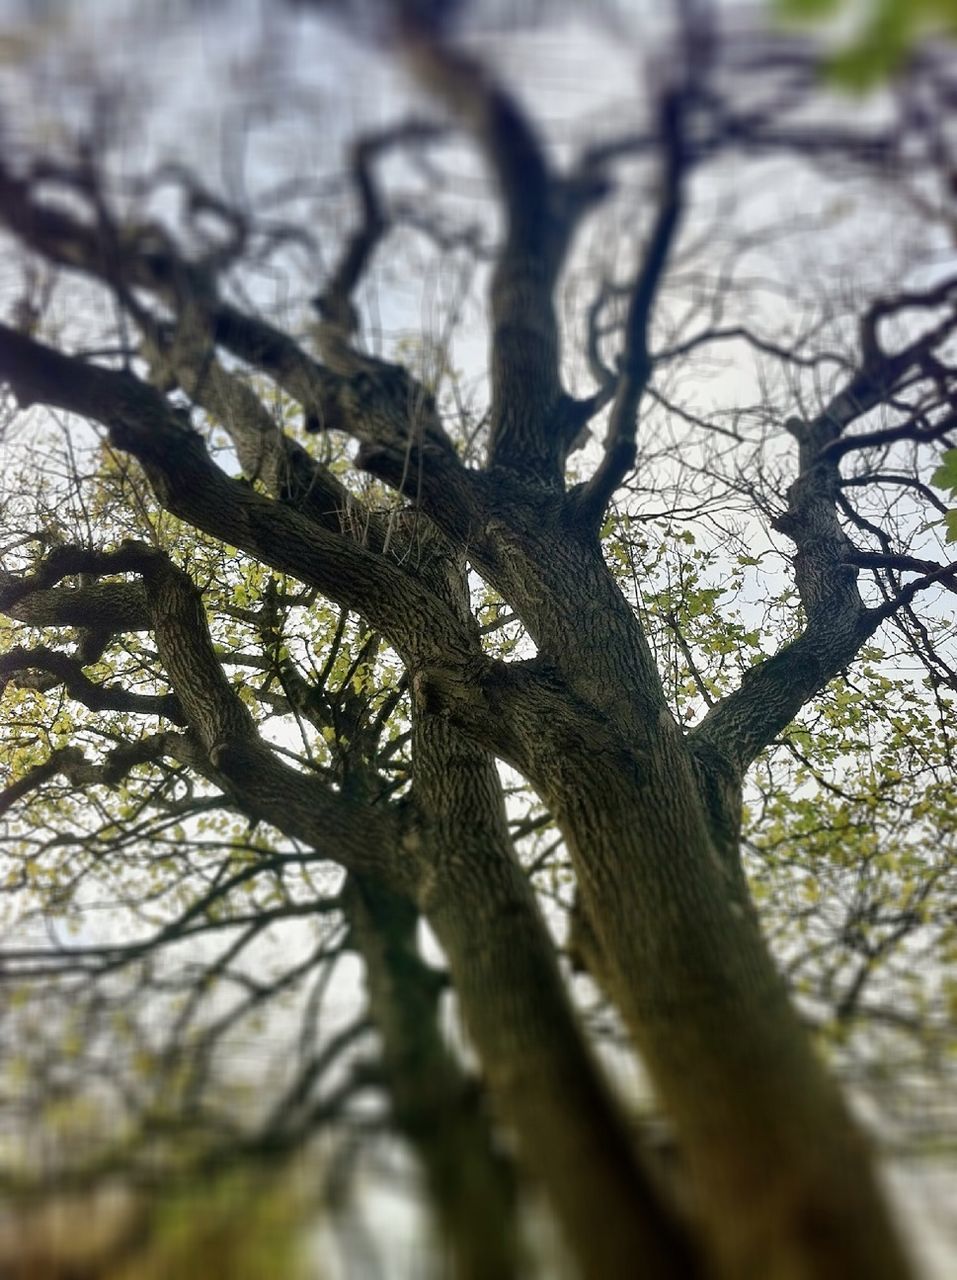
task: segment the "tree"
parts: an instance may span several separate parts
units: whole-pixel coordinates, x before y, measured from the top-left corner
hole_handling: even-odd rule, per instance
[[[947,138],[931,105],[953,92],[946,57],[932,49],[880,119],[821,123],[811,46],[730,27],[688,5],[653,78],[647,122],[559,164],[515,96],[454,36],[452,15],[396,5],[382,35],[452,121],[405,120],[357,139],[349,164],[356,209],[322,275],[308,334],[261,314],[251,272],[314,247],[309,225],[269,222],[180,166],[162,166],[125,189],[95,134],[60,158],[9,147],[0,174],[3,225],[24,251],[26,288],[0,338],[0,371],[20,415],[40,405],[100,431],[93,456],[74,445],[69,477],[38,483],[36,457],[8,488],[4,671],[11,701],[10,888],[47,916],[84,918],[105,890],[138,934],[6,949],[7,974],[59,996],[59,1054],[27,1061],[32,1087],[53,1098],[70,1051],[70,1010],[87,993],[82,1052],[100,1053],[107,1023],[126,1036],[136,1083],[117,1065],[106,1074],[128,1117],[97,1166],[148,1176],[175,1137],[207,1172],[232,1157],[287,1154],[374,1081],[418,1159],[436,1214],[462,1275],[515,1275],[522,1267],[514,1179],[540,1184],[583,1274],[771,1276],[908,1275],[863,1139],[812,1046],[762,934],[741,851],[745,789],[775,812],[750,843],[765,852],[787,839],[812,858],[811,783],[847,793],[845,735],[888,677],[874,639],[890,625],[927,664],[929,690],[944,718],[955,672],[918,601],[956,581],[937,534],[944,505],[926,481],[952,442],[957,278],[948,268]],[[760,167],[777,154],[877,184],[892,174],[931,243],[902,257],[906,278],[880,293],[868,273],[832,283],[825,310],[774,324],[760,280],[746,296],[733,283],[744,249],[714,226],[695,259],[709,167],[732,151]],[[441,344],[375,354],[361,338],[365,281],[384,245],[404,228],[442,252],[488,255],[489,401],[477,418]],[[558,830],[575,884],[572,949],[616,1011],[674,1133],[688,1185],[683,1196],[649,1164],[589,1044],[516,840]],[[881,956],[924,923],[954,874],[949,845],[929,869],[915,847],[884,868],[865,840],[841,853],[875,907],[843,933],[866,961],[849,985],[832,980],[847,1019]],[[215,1056],[240,1018],[287,992],[300,993],[299,1060],[252,1122],[240,1125],[216,1097]],[[614,250],[577,321],[561,323],[556,291],[574,277],[584,234],[615,206],[618,166],[640,163],[638,259],[623,276]],[[390,198],[387,181],[441,183],[441,162],[463,157],[452,124],[465,128],[492,175],[504,225],[493,249],[431,190],[434,207]],[[789,575],[772,588],[786,619],[775,641],[709,582],[709,526],[742,578],[787,544]],[[114,315],[82,350],[43,320],[44,291],[59,272],[77,273]],[[362,956],[370,1014],[319,1037],[315,1024],[330,966],[346,949]],[[721,348],[748,366],[762,401],[721,410],[688,393]],[[436,938],[483,1087],[440,1031],[444,980],[419,952],[420,917]],[[926,825],[948,837],[949,739],[941,739]],[[875,766],[871,785],[852,792],[870,815],[901,782]],[[795,767],[791,795],[763,786],[782,741]],[[222,934],[225,944],[173,973],[162,956]],[[292,950],[266,978],[258,951],[276,925]],[[593,382],[586,395],[568,391],[576,337]],[[575,455],[587,427],[603,416],[604,446]],[[179,218],[158,213],[164,183],[183,198]],[[169,1003],[166,1019],[141,1017],[146,992]],[[217,1009],[214,978],[238,986],[237,1002]],[[519,1172],[501,1148],[500,1131],[515,1135]],[[23,1004],[21,1037],[43,1036]],[[890,748],[913,745],[904,715]],[[744,217],[744,248],[760,238]]]

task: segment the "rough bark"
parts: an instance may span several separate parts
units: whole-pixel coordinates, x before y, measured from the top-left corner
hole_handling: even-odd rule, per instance
[[[480,1059],[493,1103],[517,1138],[523,1162],[546,1191],[570,1247],[586,1277],[627,1275],[638,1258],[647,1276],[694,1276],[701,1268],[688,1231],[638,1160],[636,1141],[585,1042],[569,1001],[552,943],[509,837],[502,787],[494,757],[458,732],[444,713],[430,710],[431,687],[419,683],[413,691],[413,829],[427,868],[417,889],[417,902],[446,953],[462,1017]],[[434,592],[469,625],[468,592],[463,563],[441,536],[433,532],[427,543],[433,550],[426,576]]]
[[[637,1162],[636,1143],[584,1043],[571,1010],[551,944],[527,880],[511,854],[497,774],[493,762],[444,725],[420,711],[416,731],[416,791],[427,803],[424,837],[435,850],[435,871],[420,893],[420,904],[446,953],[461,1011],[501,1116],[517,1136],[525,1163],[548,1193],[573,1252],[587,1277],[629,1275],[638,1264],[645,1275],[683,1277],[698,1274],[698,1263],[687,1236]]]

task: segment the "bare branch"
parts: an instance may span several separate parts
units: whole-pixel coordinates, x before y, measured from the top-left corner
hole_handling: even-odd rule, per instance
[[[649,346],[649,332],[653,308],[680,225],[683,187],[688,161],[684,132],[686,127],[684,116],[688,105],[686,89],[671,90],[663,97],[660,112],[660,134],[663,151],[663,167],[658,208],[643,259],[634,283],[625,324],[624,348],[619,363],[619,380],[612,407],[602,464],[575,498],[582,519],[593,525],[600,523],[607,505],[618,486],[634,465],[636,454],[636,435],[640,403],[651,374],[652,362]]]
[[[957,562],[945,565],[904,554],[883,554],[856,550],[848,555],[848,562],[862,568],[886,568],[901,572],[914,572],[922,575],[926,584],[939,580],[948,590],[957,591]]]
[[[957,593],[957,561],[947,565],[935,565],[931,562],[922,562],[909,557],[884,557],[876,556],[866,558],[872,562],[884,560],[911,561],[890,566],[905,571],[910,570],[921,573],[919,577],[902,588],[898,593],[883,604],[868,611],[869,619],[876,625],[908,606],[920,592],[934,585],[943,585],[950,591]],[[860,558],[864,558],[864,553],[859,553]],[[925,565],[922,571],[919,565]]]
[[[323,288],[313,301],[328,329],[337,331],[342,341],[348,342],[358,331],[358,316],[351,300],[368,267],[375,250],[390,226],[390,217],[383,205],[373,172],[374,161],[384,152],[398,145],[427,141],[440,137],[444,130],[434,123],[412,120],[357,139],[352,148],[350,174],[359,200],[360,218],[358,226],[346,242],[337,265]]]
[[[410,63],[420,79],[461,117],[476,138],[496,179],[506,216],[506,230],[491,284],[491,431],[487,465],[505,467],[534,476],[540,482],[560,486],[565,453],[583,423],[564,413],[565,396],[560,379],[558,330],[553,292],[574,228],[586,210],[609,191],[605,177],[581,170],[564,179],[552,173],[542,143],[514,97],[467,54],[435,39],[426,26],[409,23],[403,40]]]
[[[788,490],[788,509],[774,520],[774,527],[796,543],[795,578],[807,620],[802,636],[745,674],[739,689],[718,702],[691,736],[724,752],[733,767],[743,771],[759,751],[776,737],[802,706],[848,664],[881,621],[912,600],[921,589],[952,574],[950,567],[934,567],[879,609],[865,609],[856,581],[864,553],[853,546],[841,527],[836,509],[843,499],[839,460],[853,450],[909,439],[918,442],[937,440],[955,427],[953,414],[925,427],[917,426],[918,416],[900,426],[847,436],[845,428],[880,404],[891,400],[904,379],[915,369],[940,377],[934,351],[957,327],[957,311],[950,305],[957,296],[957,281],[951,278],[921,293],[901,293],[872,305],[861,322],[861,357],[857,368],[819,414],[809,421],[793,418],[784,424],[798,443],[798,476]],[[944,307],[949,308],[943,320],[893,354],[886,353],[878,340],[877,324],[884,317],[902,309]]]

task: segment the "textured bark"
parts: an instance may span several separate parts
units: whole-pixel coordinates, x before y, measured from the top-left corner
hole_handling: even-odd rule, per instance
[[[627,1275],[639,1257],[644,1275],[689,1278],[700,1271],[687,1231],[638,1160],[635,1142],[576,1021],[534,893],[516,859],[508,832],[502,788],[494,757],[458,732],[445,714],[430,712],[431,688],[419,682],[413,691],[413,838],[422,843],[416,852],[426,868],[418,887],[417,903],[444,948],[463,1020],[480,1059],[492,1102],[517,1138],[522,1162],[545,1189],[570,1247],[586,1277]],[[463,561],[439,534],[428,536],[424,575],[432,590],[472,629]]]
[[[493,762],[447,727],[420,712],[416,729],[416,792],[426,798],[429,816],[423,835],[435,850],[435,873],[421,891],[420,905],[445,950],[465,1024],[480,1057],[493,1101],[518,1138],[523,1160],[547,1191],[572,1250],[586,1277],[626,1276],[639,1266],[643,1275],[677,1278],[699,1274],[687,1236],[637,1162],[635,1143],[577,1028],[547,933],[528,883],[511,854],[497,774]]]
[[[667,748],[643,782],[608,761],[596,761],[570,772],[553,800],[575,862],[585,907],[600,940],[605,978],[635,1037],[687,1159],[695,1200],[724,1275],[773,1278],[869,1276],[900,1277],[909,1273],[869,1168],[866,1147],[801,1031],[752,917],[729,895],[726,873],[709,838],[689,763]]]
[[[625,1017],[687,1156],[699,1207],[721,1267],[731,1276],[907,1275],[907,1267],[871,1173],[866,1148],[807,1042],[758,929],[736,849],[736,814],[740,807],[740,777],[734,752],[706,754],[683,737],[668,711],[644,640],[587,534],[558,539],[541,520],[534,535],[508,537],[509,552],[495,558],[507,596],[533,624],[554,685],[548,704],[529,698],[529,718],[511,726],[522,768],[535,782],[564,832],[575,866],[583,908],[599,939],[602,977]],[[560,591],[561,582],[580,584],[583,593]]]

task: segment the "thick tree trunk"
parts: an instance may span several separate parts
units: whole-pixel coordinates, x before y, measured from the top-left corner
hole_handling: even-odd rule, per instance
[[[688,754],[675,731],[663,724],[659,755],[636,766],[607,756],[576,759],[557,782],[551,801],[570,845],[585,909],[601,944],[606,975],[678,1135],[692,1178],[697,1205],[724,1275],[762,1280],[846,1280],[850,1277],[895,1280],[910,1273],[875,1182],[868,1153],[836,1089],[815,1057],[760,935],[753,912],[741,907],[711,840]]]
[[[523,1163],[544,1187],[584,1275],[599,1280],[633,1275],[684,1278],[699,1274],[684,1233],[640,1166],[625,1122],[583,1040],[569,1004],[552,945],[523,871],[514,860],[507,832],[499,778],[492,758],[464,741],[445,722],[418,714],[415,735],[415,788],[433,817],[426,838],[434,842],[436,873],[419,902],[446,953],[464,1021],[479,1056],[493,1100],[503,1120],[517,1135]]]
[[[526,620],[539,648],[538,670],[547,676],[512,719],[512,758],[534,782],[561,827],[574,863],[583,910],[599,941],[601,978],[622,1012],[676,1132],[689,1167],[710,1250],[727,1276],[772,1280],[820,1280],[827,1277],[900,1278],[910,1273],[875,1180],[869,1152],[800,1026],[760,932],[738,856],[736,785],[740,776],[714,743],[694,749],[673,721],[641,625],[607,570],[594,534],[567,519],[567,506],[541,498],[534,522],[511,512],[492,528],[484,566],[489,578]]]

